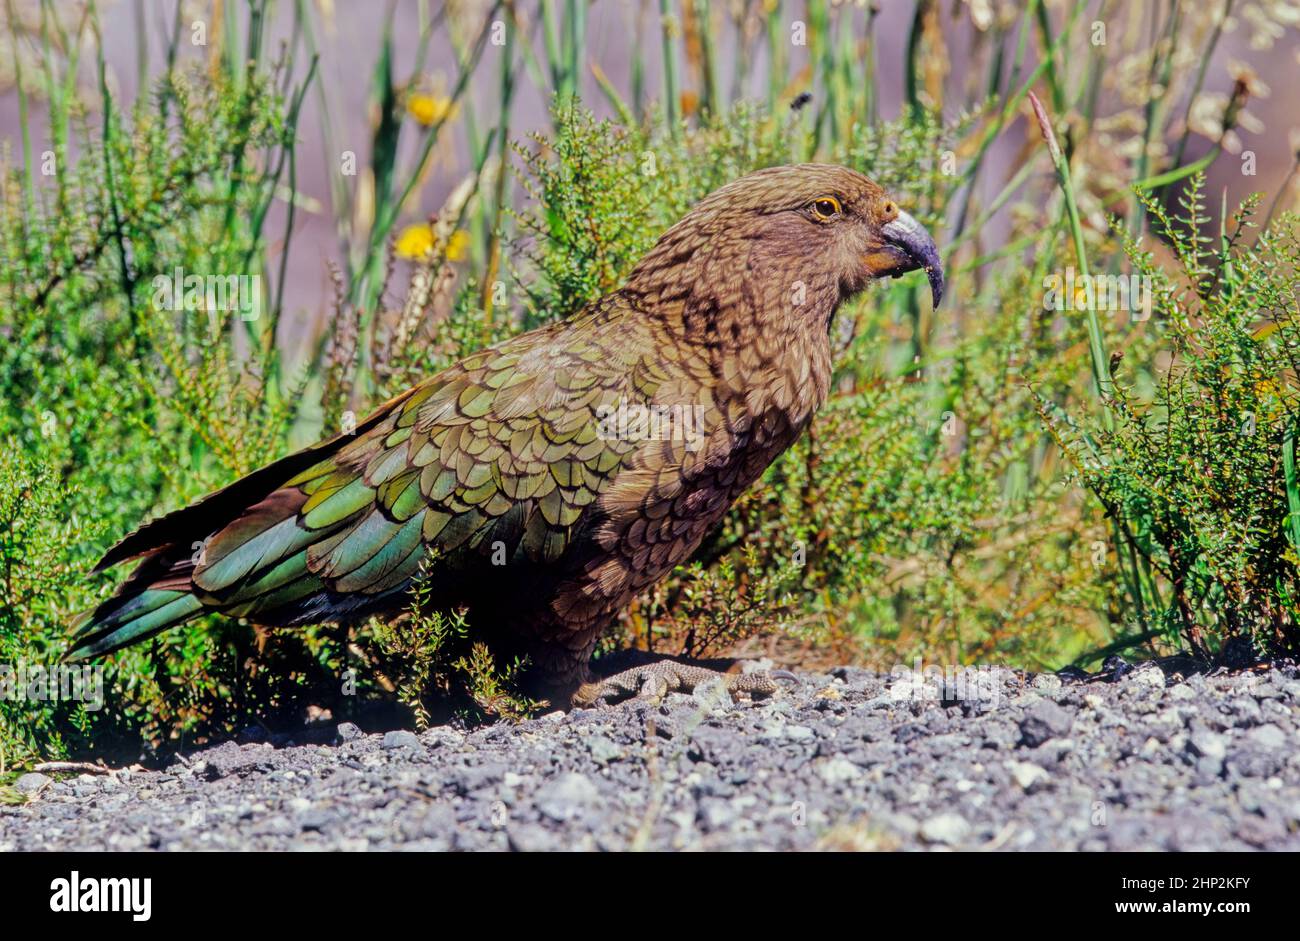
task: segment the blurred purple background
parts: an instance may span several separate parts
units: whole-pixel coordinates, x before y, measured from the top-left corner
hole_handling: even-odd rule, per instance
[[[1248,110],[1263,123],[1263,133],[1240,132],[1243,146],[1257,155],[1258,175],[1242,176],[1239,158],[1225,153],[1210,171],[1210,192],[1226,187],[1231,202],[1254,190],[1274,194],[1292,166],[1295,146],[1288,133],[1300,125],[1296,92],[1300,69],[1294,28],[1268,50],[1251,50],[1246,26],[1240,23],[1219,45],[1208,70],[1205,91],[1227,94],[1234,83],[1227,66],[1234,60],[1247,63],[1272,90],[1270,97],[1252,100]],[[297,212],[289,266],[284,323],[285,339],[310,337],[334,294],[325,260],[343,261],[330,202],[329,169],[340,156],[322,152],[320,99],[314,92],[306,98],[298,148],[298,189],[321,205],[321,212]],[[370,133],[368,107],[373,71],[390,7],[368,2],[308,2],[321,54],[319,78],[327,92],[339,148],[356,152],[358,167],[368,164]],[[647,43],[645,85],[648,99],[660,98],[661,66],[658,3],[644,0],[596,0],[589,6],[586,40],[588,62],[597,62],[626,98],[639,20]],[[99,5],[112,86],[125,101],[136,98],[142,39],[150,75],[162,68],[178,8],[167,0],[109,0]],[[910,0],[884,0],[876,21],[878,90],[882,118],[895,117],[903,97],[903,61],[914,5]],[[456,120],[448,140],[440,142],[428,181],[399,224],[418,221],[437,208],[469,170],[464,121]],[[411,78],[422,21],[421,5],[413,0],[396,0],[391,11],[395,53],[394,78],[399,83]],[[488,45],[469,87],[481,135],[496,123],[501,48]],[[961,81],[975,30],[965,2],[941,2],[941,24],[951,53],[949,82]],[[0,75],[5,79],[0,100],[0,134],[6,140],[11,160],[21,160],[18,102],[12,83],[13,32],[7,28],[0,42]],[[549,127],[546,94],[521,70],[511,118],[510,135],[515,140]],[[455,81],[455,61],[445,24],[434,37],[423,72],[446,89]],[[271,58],[290,37],[292,2],[274,4],[267,48]],[[490,3],[476,0],[441,10],[463,25],[460,34],[468,42]],[[757,99],[765,97],[767,61],[761,52],[738,87],[743,95]],[[1025,146],[1026,134],[1023,117],[1005,131],[994,147],[991,164]],[[724,51],[720,72],[724,90],[735,88],[735,32],[724,29],[718,37]],[[220,22],[219,4],[187,2],[180,7],[184,22]],[[589,72],[580,78],[583,101],[601,115],[612,111]],[[542,39],[536,3],[522,2],[519,7],[527,23],[527,39],[541,55]],[[83,55],[80,78],[84,99],[93,108],[97,100],[92,56]],[[39,23],[39,5],[31,0],[16,7],[19,22]],[[201,60],[210,50],[190,45],[188,27],[182,31],[181,56]],[[1187,157],[1188,162],[1209,150],[1210,140],[1193,134]],[[790,49],[790,75],[806,65],[808,47]],[[997,192],[1004,181],[988,175],[980,182],[987,197]],[[283,231],[283,204],[276,204],[268,232]],[[82,5],[56,3],[67,22],[74,22]],[[33,103],[33,128],[43,128],[46,117],[40,101]],[[785,3],[789,20],[806,16],[804,3]],[[403,133],[403,157],[413,153],[417,134]],[[297,56],[297,79],[305,74],[307,56]],[[425,18],[441,12],[437,2],[425,5]],[[1111,13],[1106,23],[1120,25],[1125,17]],[[31,146],[38,155],[46,144],[37,138]],[[1116,95],[1114,89],[1103,87],[1103,101]],[[244,24],[247,12],[240,3],[239,21]],[[1093,18],[1089,9],[1080,28]],[[1058,22],[1065,15],[1053,5]]]

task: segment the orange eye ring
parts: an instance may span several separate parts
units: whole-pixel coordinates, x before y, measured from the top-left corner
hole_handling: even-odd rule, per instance
[[[838,199],[832,196],[823,196],[814,200],[809,207],[814,217],[823,222],[827,221],[842,212],[842,207]]]

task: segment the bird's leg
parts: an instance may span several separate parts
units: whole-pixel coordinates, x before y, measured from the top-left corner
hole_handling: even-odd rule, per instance
[[[799,682],[793,674],[783,670],[759,671],[748,673],[727,673],[694,664],[668,659],[662,659],[623,670],[608,677],[583,684],[572,697],[572,705],[582,707],[621,701],[632,697],[656,703],[672,691],[690,692],[709,681],[719,680],[733,697],[742,694],[755,698],[764,698],[773,694],[779,689],[778,681]]]

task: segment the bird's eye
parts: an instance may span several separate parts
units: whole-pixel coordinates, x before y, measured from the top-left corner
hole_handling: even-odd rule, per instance
[[[834,216],[841,212],[841,205],[835,197],[827,196],[814,200],[811,205],[811,209],[815,217],[820,221],[827,221]]]

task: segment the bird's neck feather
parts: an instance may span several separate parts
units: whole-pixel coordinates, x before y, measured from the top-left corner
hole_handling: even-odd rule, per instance
[[[748,409],[781,408],[800,428],[828,395],[831,369],[829,323],[842,298],[841,285],[826,256],[765,226],[771,221],[757,216],[741,224],[725,224],[707,216],[685,219],[663,236],[634,269],[622,292],[631,305],[652,321],[668,342],[693,350],[709,362],[713,374],[745,398]]]
[[[743,399],[746,410],[755,417],[773,408],[783,411],[793,426],[801,428],[828,396],[831,373],[831,356],[828,326],[838,302],[838,288],[833,282],[764,292],[742,283],[700,280],[678,296],[661,296],[651,299],[632,293],[632,303],[648,318],[666,343],[705,361],[720,390]],[[800,304],[792,304],[790,295],[799,291]]]

